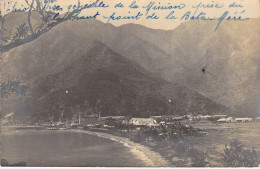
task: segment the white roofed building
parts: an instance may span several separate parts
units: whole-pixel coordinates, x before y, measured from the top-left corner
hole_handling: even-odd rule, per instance
[[[256,117],[254,121],[259,122],[260,122],[260,117],[257,117],[257,119]]]
[[[228,122],[226,123],[230,122],[228,123],[232,122],[236,122],[235,121],[233,117],[230,117],[226,118],[222,118],[216,121],[219,122]]]
[[[129,120],[129,124],[131,124],[135,126],[153,126],[157,123],[156,122],[154,119],[150,118],[132,118]]]
[[[250,118],[235,118],[235,122],[243,122],[241,123],[246,122],[250,122],[254,119]]]

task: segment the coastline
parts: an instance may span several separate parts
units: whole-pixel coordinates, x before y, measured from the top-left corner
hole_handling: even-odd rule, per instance
[[[145,163],[147,167],[168,167],[172,165],[158,153],[151,150],[149,148],[138,143],[135,143],[131,141],[127,138],[122,137],[106,133],[99,132],[95,132],[84,130],[77,130],[69,129],[71,130],[66,130],[64,131],[69,131],[83,133],[100,137],[105,138],[110,140],[115,141],[129,148],[130,148],[131,153],[132,153],[139,158]]]
[[[202,153],[206,154],[204,161],[207,161],[206,167],[223,167],[222,156],[225,145],[229,144],[233,140],[239,138],[239,141],[243,143],[247,147],[253,147],[255,151],[260,151],[259,146],[259,142],[257,142],[258,135],[256,134],[259,128],[258,123],[244,123],[236,124],[232,123],[215,125],[216,124],[210,123],[193,123],[194,127],[203,129],[206,133],[206,135],[195,137],[185,137],[175,140],[162,140],[160,141],[152,139],[138,140],[134,139],[133,135],[128,132],[124,132],[117,130],[107,130],[99,128],[83,130],[84,129],[70,129],[50,131],[46,129],[44,130],[34,130],[31,126],[30,128],[26,127],[25,129],[32,129],[37,132],[46,131],[46,133],[52,133],[61,134],[66,133],[70,135],[80,133],[82,138],[94,136],[101,138],[93,138],[91,141],[95,142],[101,139],[106,146],[100,149],[104,150],[113,144],[114,148],[109,151],[120,159],[124,158],[126,162],[130,156],[138,161],[138,166],[161,167],[161,166],[170,167],[189,167],[197,162],[196,158],[190,153],[195,151],[197,154]],[[5,126],[1,127],[1,131],[10,129],[17,133],[14,126]],[[120,156],[120,150],[124,149],[124,146],[126,151],[123,151],[128,155],[124,156]],[[81,151],[88,146],[84,145],[78,152],[86,153],[89,151]],[[134,159],[130,164],[137,164]],[[113,165],[116,166],[118,163],[114,161]],[[82,141],[79,137],[76,141]],[[13,132],[5,132],[9,134]],[[24,130],[20,128],[17,130]],[[119,151],[114,151],[114,149]]]

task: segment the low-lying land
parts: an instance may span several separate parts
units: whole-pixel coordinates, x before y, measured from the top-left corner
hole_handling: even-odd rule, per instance
[[[184,124],[177,122],[172,124],[171,129],[159,128],[158,130],[153,127],[145,127],[138,129],[128,129],[123,130],[116,128],[96,128],[90,127],[84,129],[90,131],[107,133],[128,138],[132,141],[139,143],[148,147],[152,150],[159,153],[170,162],[172,166],[187,166],[202,167],[206,166],[210,167],[235,166],[259,166],[259,161],[260,143],[258,142],[260,135],[258,123],[227,123],[217,124],[210,122],[188,122],[187,120]],[[232,158],[237,159],[235,163],[230,162]],[[235,151],[228,154],[229,149]],[[236,156],[240,157],[238,160]]]

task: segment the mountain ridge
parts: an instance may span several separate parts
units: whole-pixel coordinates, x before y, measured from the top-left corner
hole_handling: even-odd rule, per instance
[[[51,36],[48,36],[51,47],[44,51],[34,51],[33,55],[42,55],[43,52],[45,57],[52,58],[48,53],[58,49],[60,53],[52,53],[57,57],[61,57],[60,60],[52,61],[54,67],[50,68],[43,68],[36,71],[32,71],[32,74],[27,75],[28,84],[34,83],[29,80],[32,75],[36,77],[38,72],[44,72],[44,77],[46,72],[50,74],[59,73],[68,65],[79,58],[81,53],[86,49],[91,48],[94,42],[101,42],[117,53],[146,69],[146,71],[151,72],[156,76],[162,76],[166,81],[175,83],[196,91],[218,103],[223,104],[232,109],[231,111],[240,113],[244,111],[247,114],[254,112],[252,97],[250,93],[252,94],[257,83],[255,81],[256,77],[257,66],[251,66],[251,59],[244,59],[246,64],[242,64],[243,70],[238,78],[235,72],[240,69],[235,67],[231,77],[230,72],[235,65],[231,63],[241,63],[242,60],[240,56],[236,59],[227,59],[230,54],[237,48],[236,54],[243,50],[241,40],[233,40],[236,35],[230,34],[230,27],[238,32],[236,24],[230,26],[229,23],[224,22],[218,31],[223,31],[226,33],[212,33],[209,28],[214,27],[214,22],[207,26],[207,22],[188,22],[183,24],[172,30],[167,31],[161,30],[155,30],[132,24],[118,27],[109,24],[104,26],[102,22],[94,20],[87,20],[85,21],[70,21],[60,24],[52,30],[50,30],[50,34],[55,37],[58,32],[66,43],[64,44],[51,42]],[[10,56],[15,56],[20,52],[24,55],[30,55],[30,52],[19,47],[5,54],[6,60]],[[20,68],[14,68],[15,64],[6,66],[13,69],[9,72],[22,72],[28,67],[26,65],[24,69]],[[69,51],[69,55],[74,57],[68,58],[66,52],[66,46],[74,46],[75,51]],[[38,41],[36,45],[34,41],[23,46],[36,46],[47,45]],[[255,51],[254,57],[257,59],[257,46],[253,44],[249,52]],[[254,37],[252,32],[249,37],[242,37],[252,44],[251,38],[256,39],[259,37]],[[17,78],[17,74],[10,75],[13,73],[4,72],[5,77]],[[241,95],[242,101],[237,101],[232,95]],[[248,83],[248,77],[254,77],[254,82]],[[48,64],[44,61],[40,62],[36,62],[30,65],[39,65],[39,63]],[[46,37],[44,36],[37,38],[44,42]],[[23,61],[14,59],[12,63],[19,63]],[[241,31],[245,34],[246,30],[250,30],[249,26]],[[259,22],[252,21],[249,25],[251,26]],[[208,27],[208,30],[203,32],[203,27]],[[227,38],[219,39],[219,34]],[[75,42],[82,45],[78,49]],[[250,67],[247,71],[243,71],[246,67]],[[240,109],[239,105],[247,105]],[[241,91],[241,85],[245,87]],[[227,41],[226,46],[222,43]],[[62,67],[58,69],[57,64]],[[65,40],[70,39],[71,43]],[[205,50],[206,45],[210,46]],[[201,70],[205,68],[205,73]],[[208,42],[214,42],[212,45]],[[248,92],[242,92],[246,89]],[[183,35],[188,33],[191,35]],[[135,28],[129,28],[130,26]]]
[[[82,44],[77,51],[84,48],[80,53],[67,53],[68,48],[72,47],[66,43],[62,45],[60,49],[50,50],[47,51],[55,53],[45,53],[34,48],[34,45],[47,39],[55,43],[51,38],[41,37],[34,42],[21,47],[26,51],[30,51],[31,55],[23,54],[19,48],[20,56],[30,57],[25,60],[37,59],[34,62],[48,65],[39,69],[38,64],[28,69],[21,68],[25,71],[21,77],[28,81],[30,92],[23,102],[15,101],[13,107],[18,113],[23,114],[27,111],[31,117],[38,119],[52,117],[58,119],[62,110],[65,116],[70,117],[77,111],[77,107],[83,111],[92,110],[92,113],[96,111],[96,103],[100,100],[102,106],[98,109],[105,115],[123,115],[139,117],[147,117],[151,115],[166,114],[181,114],[186,113],[199,114],[212,114],[225,112],[226,108],[213,102],[201,95],[187,88],[172,84],[162,79],[158,76],[150,73],[135,63],[116,53],[103,43],[99,41],[93,41],[89,39],[82,39]],[[68,43],[81,42],[77,37],[73,40],[72,38],[67,39],[67,35],[59,39],[63,43],[66,38]],[[59,69],[54,72],[51,68],[51,74],[47,71],[49,63],[55,64],[49,67],[56,67]],[[63,53],[62,57],[55,55],[57,50],[63,49],[67,48]],[[69,60],[65,66],[63,62],[65,57],[73,57],[73,60]],[[28,62],[20,62],[19,68],[23,65],[27,68]],[[25,104],[23,109],[15,106],[16,102],[18,105]],[[167,101],[172,98],[177,101],[172,104]],[[5,69],[14,66],[5,64]],[[3,111],[9,112],[11,108],[7,108]],[[52,32],[45,36],[52,37]],[[44,73],[39,77],[37,72]],[[40,62],[44,58],[46,63]],[[85,48],[86,44],[88,44],[89,48]],[[173,93],[169,96],[169,90]],[[51,48],[52,44],[47,46]],[[55,56],[54,58],[48,56]],[[57,59],[56,61],[51,59]]]

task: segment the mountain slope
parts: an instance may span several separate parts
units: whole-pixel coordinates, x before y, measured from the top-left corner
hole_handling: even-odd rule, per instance
[[[186,113],[199,114],[212,114],[225,112],[226,110],[223,106],[216,104],[198,93],[183,87],[171,84],[158,77],[155,77],[130,61],[115,53],[102,43],[96,43],[95,47],[90,50],[80,58],[67,67],[64,71],[47,77],[39,81],[33,91],[33,99],[38,107],[45,109],[46,105],[52,105],[47,113],[53,113],[57,112],[60,106],[67,110],[68,116],[72,115],[74,110],[69,110],[70,107],[75,107],[79,106],[80,111],[84,111],[90,108],[94,109],[95,105],[99,102],[100,106],[97,110],[102,112],[102,115],[127,115],[141,117],[146,117],[151,115],[170,114],[182,114]],[[167,102],[171,99],[172,103]],[[54,116],[58,114],[51,114]]]
[[[215,101],[225,105],[233,109],[233,111],[245,115],[256,113],[255,96],[260,83],[259,77],[260,45],[260,39],[259,35],[260,31],[258,28],[260,24],[260,19],[250,19],[252,20],[241,22],[230,22],[226,21],[222,23],[218,30],[214,32],[215,27],[217,23],[212,21],[191,21],[183,24],[171,31],[154,30],[138,25],[131,24],[122,26],[121,29],[153,44],[172,56],[172,61],[168,66],[161,70],[160,74],[167,80],[177,82],[201,93]],[[175,68],[176,64],[179,65],[180,70]]]
[[[182,114],[186,113],[201,114],[225,113],[226,108],[213,102],[196,92],[187,88],[167,82],[156,75],[150,73],[135,63],[117,53],[96,38],[91,36],[85,37],[69,31],[65,24],[57,27],[40,37],[30,43],[18,47],[8,52],[4,53],[2,77],[5,80],[12,80],[18,77],[22,82],[30,88],[30,91],[22,101],[16,100],[4,105],[3,112],[7,113],[11,111],[15,111],[19,114],[29,114],[37,119],[42,118],[53,117],[58,118],[62,113],[69,117],[79,111],[85,112],[90,109],[94,112],[101,111],[103,115],[120,115],[141,116],[146,117],[150,115],[167,114]],[[23,109],[18,106],[23,104]],[[173,100],[170,104],[169,99]]]

